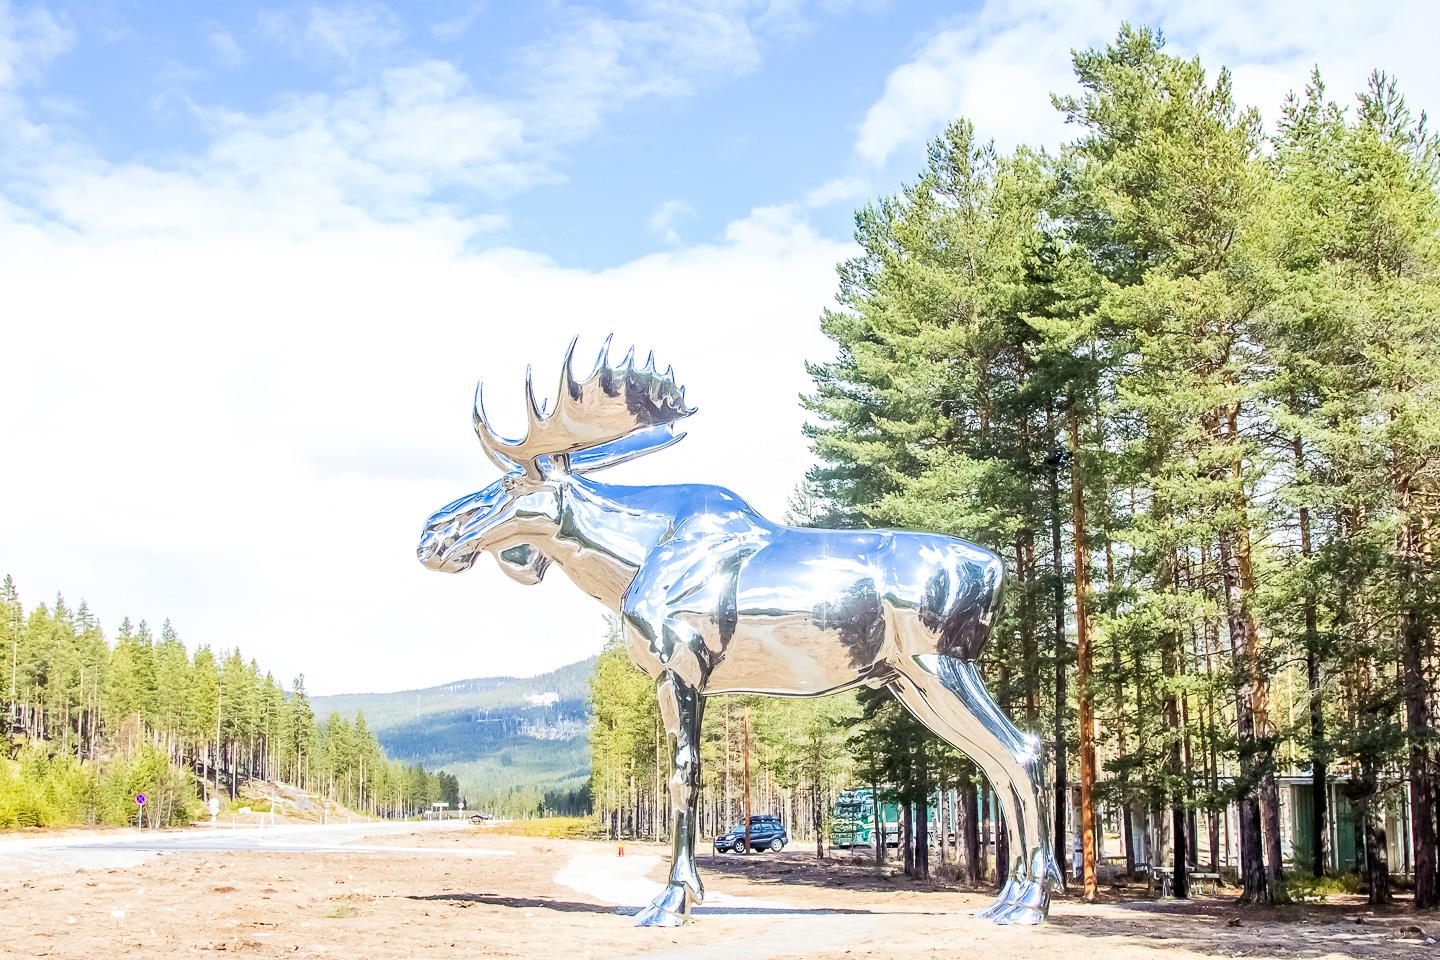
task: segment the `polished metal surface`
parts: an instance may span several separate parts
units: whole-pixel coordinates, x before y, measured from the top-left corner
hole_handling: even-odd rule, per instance
[[[473,422],[483,448],[504,474],[490,486],[436,511],[424,529],[417,556],[431,570],[464,571],[484,552],[493,555],[507,574],[522,582],[537,583],[554,563],[578,586],[619,615],[630,658],[656,681],[658,701],[672,747],[673,858],[668,887],[635,921],[645,926],[680,924],[704,894],[694,860],[701,716],[705,697],[723,692],[815,697],[863,684],[887,687],[925,725],[973,759],[994,786],[1004,812],[1010,850],[1009,881],[986,915],[998,923],[1040,923],[1061,880],[1051,854],[1038,739],[1017,730],[988,695],[975,664],[995,621],[1002,595],[1003,565],[997,556],[969,543],[937,534],[891,530],[837,531],[789,527],[768,521],[732,492],[712,485],[620,486],[597,482],[587,474],[675,443],[675,424],[692,413],[671,371],[657,373],[652,358],[638,366],[631,355],[612,366],[607,344],[591,371],[579,382],[572,372],[572,341],[553,406],[538,403],[527,370],[528,424],[524,439],[506,440],[491,427],[478,389]]]

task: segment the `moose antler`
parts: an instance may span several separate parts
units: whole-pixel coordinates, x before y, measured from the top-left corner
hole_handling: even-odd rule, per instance
[[[528,424],[524,440],[512,441],[497,435],[483,410],[483,385],[477,385],[474,412],[475,431],[488,457],[506,471],[518,466],[536,478],[544,474],[536,460],[573,456],[572,470],[593,470],[639,456],[675,442],[684,435],[673,433],[673,423],[696,412],[684,403],[684,388],[676,384],[672,367],[657,373],[652,352],[643,366],[635,367],[633,347],[618,366],[611,366],[609,336],[591,372],[583,381],[575,381],[571,363],[577,340],[572,340],[564,356],[557,398],[552,409],[536,400],[530,367],[526,373]]]

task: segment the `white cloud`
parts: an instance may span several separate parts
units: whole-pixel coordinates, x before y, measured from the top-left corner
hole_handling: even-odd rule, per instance
[[[402,33],[393,13],[377,3],[314,4],[292,13],[262,13],[260,32],[300,56],[344,61],[350,68],[334,91],[289,94],[258,113],[193,102],[183,88],[191,75],[172,71],[157,106],[182,105],[201,120],[212,139],[198,154],[170,156],[164,164],[109,165],[98,160],[84,141],[56,144],[45,126],[17,122],[7,134],[13,148],[0,162],[14,175],[10,190],[22,189],[37,205],[78,229],[120,232],[129,229],[172,231],[277,223],[332,226],[375,214],[390,219],[454,215],[431,201],[441,189],[462,188],[466,204],[489,201],[556,180],[561,148],[594,133],[608,113],[646,97],[683,97],[702,85],[752,69],[759,61],[758,36],[751,26],[772,16],[770,6],[749,0],[642,3],[629,18],[564,7],[548,39],[519,53],[514,95],[478,91],[456,64],[401,51]],[[234,64],[247,55],[230,33],[216,29],[206,37],[218,57]],[[47,152],[64,149],[79,158],[61,179]],[[40,63],[63,47],[30,42],[25,62]],[[464,227],[477,233],[503,222],[493,213],[480,213]],[[656,229],[669,243],[679,242],[673,221],[683,210],[662,211],[667,222]],[[193,202],[183,205],[165,203],[155,190],[186,192]],[[35,15],[29,33],[54,21]],[[0,32],[0,53],[8,49]]]
[[[657,4],[665,26],[624,23],[612,57],[601,30],[585,34],[595,58],[579,114],[561,123],[541,106],[482,94],[450,63],[434,60],[362,70],[335,92],[294,94],[250,114],[189,103],[210,139],[202,149],[155,162],[106,162],[85,139],[15,122],[6,131],[0,221],[8,355],[27,358],[0,381],[11,449],[64,451],[0,473],[0,570],[15,574],[30,604],[64,589],[73,602],[84,596],[112,628],[121,616],[173,620],[188,642],[237,646],[285,679],[303,670],[316,691],[418,685],[478,674],[542,670],[593,653],[601,636],[600,610],[557,573],[539,588],[520,588],[487,562],[460,578],[425,572],[412,556],[422,522],[432,510],[494,478],[467,426],[470,390],[480,375],[492,382],[498,422],[518,421],[524,363],[555,373],[564,343],[577,332],[591,348],[609,331],[672,362],[701,406],[684,449],[616,469],[613,480],[724,482],[777,518],[808,463],[796,396],[808,386],[802,360],[827,351],[815,320],[833,293],[833,266],[850,248],[818,238],[793,208],[762,209],[730,226],[720,243],[677,248],[602,271],[564,270],[534,251],[474,248],[477,234],[504,224],[501,216],[435,199],[460,187],[481,200],[551,178],[557,144],[591,130],[615,101],[677,93],[752,63],[753,39],[733,8]],[[46,48],[26,48],[8,64],[42,64]],[[332,42],[334,56],[361,57],[364,44]],[[685,210],[669,208],[665,229]]]
[[[869,183],[863,178],[851,176],[832,179],[807,192],[804,199],[805,205],[812,208],[819,208],[842,202],[852,202],[865,197],[872,191]]]
[[[221,62],[227,66],[237,66],[244,63],[248,58],[246,53],[230,31],[222,29],[218,29],[210,32],[207,37],[207,41]]]
[[[484,200],[548,179],[546,150],[526,139],[520,118],[472,91],[464,77],[448,62],[431,61],[382,72],[374,84],[337,94],[294,95],[267,112],[256,114],[194,108],[213,137],[205,150],[161,168],[140,163],[112,166],[90,156],[81,144],[66,150],[85,158],[66,165],[33,162],[15,176],[27,178],[40,206],[73,228],[90,233],[121,235],[135,231],[202,235],[214,230],[272,232],[278,230],[317,231],[366,221],[372,217],[424,219],[438,216],[458,229],[485,231],[500,224],[494,215],[484,214],[467,223],[429,199],[443,187],[463,187]]]
[[[731,228],[725,242],[646,257],[605,272],[566,270],[522,251],[462,252],[459,225],[442,218],[398,224],[365,218],[309,231],[278,221],[268,234],[233,209],[210,230],[183,237],[137,230],[104,234],[0,221],[0,256],[6,264],[7,352],[19,362],[0,383],[9,450],[36,452],[0,480],[0,570],[15,573],[30,603],[64,589],[72,602],[84,595],[112,628],[120,616],[173,619],[188,641],[240,647],[284,677],[303,670],[319,691],[426,684],[460,676],[541,670],[594,652],[601,635],[600,609],[556,572],[538,589],[513,585],[487,560],[460,577],[425,572],[412,556],[422,522],[431,510],[494,479],[468,427],[468,405],[475,378],[486,378],[494,416],[502,428],[520,423],[524,364],[533,361],[542,384],[556,375],[564,342],[577,332],[590,350],[610,331],[673,364],[700,410],[681,449],[618,468],[609,479],[625,482],[713,481],[733,487],[777,519],[808,462],[796,397],[808,384],[801,361],[826,351],[815,320],[833,291],[833,265],[849,249],[820,239],[789,216],[766,210]],[[163,206],[244,207],[244,193],[210,189],[182,175],[151,171],[148,201]]]
[[[552,30],[551,38],[522,52],[524,72],[532,91],[527,110],[540,130],[560,140],[589,135],[606,114],[638,99],[688,96],[702,85],[745,74],[760,65],[760,34],[774,25],[769,4],[741,0],[654,0],[640,4],[637,17],[619,17],[588,8],[577,9]]]
[[[647,220],[647,229],[656,234],[668,245],[678,245],[682,240],[675,226],[675,221],[681,217],[693,215],[694,211],[689,204],[677,199],[663,201]]]
[[[0,0],[0,91],[17,86],[22,82],[31,78],[52,59],[70,48],[74,42],[74,31],[67,22],[51,13],[44,6],[36,6],[20,12],[5,0]]]
[[[476,231],[497,226],[494,215],[469,216],[432,198],[442,184],[487,188],[543,176],[544,150],[527,140],[521,120],[475,93],[449,63],[388,69],[362,89],[293,97],[259,115],[200,109],[212,141],[200,152],[161,164],[107,164],[83,144],[35,138],[11,201],[0,198],[0,262],[5,264],[6,355],[22,359],[0,381],[10,450],[65,452],[26,458],[26,469],[0,471],[0,571],[15,573],[30,603],[64,589],[72,601],[85,596],[111,627],[122,616],[173,619],[187,641],[239,647],[284,678],[304,670],[317,691],[418,685],[478,674],[541,670],[593,653],[601,635],[600,610],[557,573],[538,589],[516,586],[487,561],[461,578],[425,572],[412,556],[422,521],[432,510],[494,478],[468,428],[469,393],[477,376],[493,383],[493,413],[502,425],[519,421],[524,363],[553,376],[565,341],[577,332],[592,349],[608,331],[673,363],[701,407],[682,450],[616,469],[612,480],[723,482],[778,518],[808,462],[796,396],[808,386],[802,360],[827,351],[815,320],[833,293],[833,266],[850,248],[817,237],[794,208],[764,208],[731,225],[720,243],[679,248],[602,271],[564,270],[533,251],[473,248]]]
[[[445,40],[452,40],[464,35],[474,23],[485,11],[487,5],[483,2],[473,2],[452,17],[430,23],[427,28],[433,36]]]
[[[393,48],[403,40],[404,33],[399,16],[379,2],[343,2],[330,4],[312,4],[301,13],[268,10],[260,14],[258,24],[260,34],[266,39],[281,46],[296,57],[338,61],[353,67],[370,55]]]
[[[1020,142],[1057,143],[1067,135],[1061,116],[1050,106],[1049,93],[1071,90],[1070,49],[1104,45],[1124,20],[1162,27],[1174,53],[1200,56],[1212,72],[1225,64],[1233,68],[1237,98],[1274,118],[1286,91],[1302,87],[1312,64],[1319,63],[1334,93],[1359,89],[1371,67],[1384,67],[1397,74],[1416,105],[1440,103],[1440,73],[1434,71],[1429,40],[1440,27],[1440,8],[1424,0],[1409,0],[1381,6],[1340,3],[1285,2],[1257,5],[1228,0],[1203,4],[1165,4],[1149,0],[1096,0],[1059,4],[1038,0],[988,1],[976,12],[931,36],[912,60],[891,71],[881,97],[867,111],[854,146],[859,157],[870,166],[883,166],[899,149],[913,150],[958,115],[974,120],[981,135],[1008,147]]]

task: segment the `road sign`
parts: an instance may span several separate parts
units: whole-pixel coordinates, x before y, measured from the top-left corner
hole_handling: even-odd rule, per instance
[[[135,801],[138,806],[143,806],[147,801],[146,795],[142,793],[138,793],[135,797]]]

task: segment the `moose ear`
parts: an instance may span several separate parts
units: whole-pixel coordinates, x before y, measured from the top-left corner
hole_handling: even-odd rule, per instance
[[[529,544],[518,544],[500,551],[496,557],[502,571],[515,580],[526,585],[538,584],[543,578],[550,562],[542,553]]]
[[[676,432],[674,424],[666,423],[635,432],[612,442],[570,454],[570,470],[574,473],[590,472],[616,465],[675,444],[685,437],[685,432]]]

